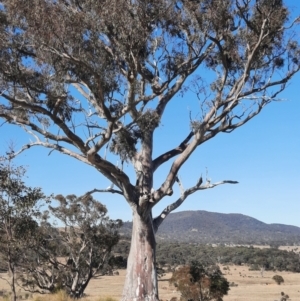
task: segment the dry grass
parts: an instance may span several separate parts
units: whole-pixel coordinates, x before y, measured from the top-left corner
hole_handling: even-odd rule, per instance
[[[121,297],[123,286],[124,285],[126,270],[119,270],[119,276],[104,276],[97,279],[92,279],[90,283],[85,292],[87,296],[83,301],[112,301],[119,300]],[[159,280],[158,284],[159,286],[160,298],[163,300],[169,300],[175,296],[179,297],[180,295],[173,286],[169,286],[168,278],[172,275],[170,274]],[[35,295],[33,299],[35,301],[71,301],[72,299],[68,298],[62,291],[58,294],[52,295]],[[0,279],[0,289],[4,289],[9,291],[9,287],[6,282]],[[6,275],[4,274],[1,276],[6,277]],[[23,295],[22,291],[18,292]],[[0,297],[0,301],[5,301],[7,300],[1,300]]]
[[[71,298],[63,291],[59,291],[58,293],[51,295],[37,296],[32,300],[35,301],[73,301],[75,300]],[[109,296],[105,297],[99,297],[93,300],[96,301],[117,301],[117,299],[115,299]],[[83,301],[90,301],[91,299],[87,297],[80,299]]]
[[[92,280],[87,289],[86,290],[86,294],[94,301],[96,301],[95,297],[103,295],[107,297],[107,295],[119,300],[121,297],[125,278],[126,270],[119,270],[119,276],[105,276],[98,280]],[[178,297],[181,295],[176,291],[175,287],[169,285],[169,279],[171,276],[171,274],[168,274],[158,281],[159,294],[160,300],[169,300],[173,297]]]
[[[228,296],[224,296],[224,301],[248,301],[252,300],[259,301],[271,301],[280,299],[280,294],[282,291],[290,296],[291,300],[295,301],[300,300],[300,273],[265,271],[262,278],[260,271],[249,271],[248,266],[229,266],[230,270],[222,270],[229,282],[233,282],[239,286],[231,287]],[[284,282],[280,285],[276,284],[272,277],[277,274],[283,276]]]
[[[25,298],[24,295],[20,295],[18,296],[23,296],[18,300],[22,300],[41,301],[74,301],[74,299],[73,299],[67,295],[64,291],[60,291],[54,294],[39,295],[31,296],[31,298]],[[93,298],[93,301],[117,301],[117,299],[107,296],[108,297],[103,297]],[[3,297],[0,297],[0,301],[10,301],[10,297],[11,296],[7,295]],[[90,301],[92,300],[88,297],[86,297],[81,299],[83,301]]]
[[[38,295],[33,298],[34,301],[73,301],[73,299],[68,296],[64,291],[60,291],[55,294],[48,295]]]
[[[125,270],[119,270],[119,276],[104,276],[99,279],[93,279],[86,290],[86,293],[92,301],[97,301],[97,296],[110,296],[118,300],[121,298],[122,291],[125,280],[125,276],[126,272]],[[169,300],[173,297],[178,297],[181,295],[176,291],[175,287],[169,285],[168,279],[170,278],[171,274],[168,274],[158,281],[159,291],[159,295],[161,300]]]
[[[237,286],[231,287],[228,295],[224,297],[224,301],[272,301],[280,299],[280,294],[282,291],[289,295],[292,301],[300,301],[300,274],[285,272],[278,272],[264,271],[264,277],[261,276],[260,271],[249,271],[248,266],[229,266],[229,270],[224,270],[222,266],[220,267],[230,283],[234,282]],[[125,270],[119,270],[120,276],[106,276],[92,280],[86,291],[87,297],[82,300],[85,301],[111,301],[120,300],[125,277]],[[169,300],[173,297],[180,297],[180,295],[173,286],[170,286],[168,280],[172,274],[167,274],[164,278],[159,280],[159,295],[161,300]],[[36,296],[34,301],[72,301],[62,294],[59,296]],[[281,275],[284,279],[284,283],[278,286],[272,278],[276,274]]]
[[[300,246],[280,246],[279,249],[281,250],[294,251],[296,253],[300,253]]]

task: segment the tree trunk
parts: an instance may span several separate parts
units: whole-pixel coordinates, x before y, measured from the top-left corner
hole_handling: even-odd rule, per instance
[[[78,298],[78,286],[79,276],[79,272],[77,271],[74,278],[73,279],[70,291],[70,296],[74,298]],[[78,264],[76,261],[76,269],[78,269]]]
[[[90,273],[87,277],[87,279],[83,281],[82,282],[80,285],[77,285],[76,292],[75,291],[73,295],[71,295],[71,296],[76,299],[79,299],[83,297],[84,293],[85,290],[93,276],[92,277],[92,273]]]
[[[150,213],[146,218],[141,217],[137,212],[133,212],[133,216],[132,237],[130,251],[127,264],[127,271],[124,289],[123,290],[122,301],[158,301],[158,290],[156,268],[156,262],[155,253],[156,245],[152,222],[152,217]]]
[[[12,262],[11,261],[10,251],[9,250],[8,265],[8,269],[10,281],[11,293],[11,301],[16,301],[17,299],[16,289],[15,278],[15,268]]]

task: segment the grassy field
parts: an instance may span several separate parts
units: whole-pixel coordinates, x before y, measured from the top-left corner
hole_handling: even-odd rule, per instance
[[[224,299],[224,301],[251,301],[249,300],[262,301],[268,300],[272,301],[280,299],[280,293],[283,292],[289,295],[291,300],[296,301],[300,300],[300,273],[282,272],[277,272],[265,271],[262,278],[260,271],[249,271],[248,267],[244,266],[229,266],[230,270],[222,271],[229,282],[233,282],[238,285],[230,288],[229,294]],[[283,276],[284,282],[280,285],[276,284],[272,277],[277,274]]]
[[[300,274],[285,272],[275,272],[265,271],[262,278],[260,271],[249,271],[248,267],[244,266],[229,266],[229,269],[224,270],[222,266],[221,268],[224,274],[230,283],[234,282],[237,286],[231,287],[228,296],[224,296],[224,301],[270,301],[279,300],[282,291],[290,296],[291,301],[300,301]],[[86,291],[87,299],[91,301],[97,301],[101,296],[104,301],[106,297],[110,297],[116,300],[120,299],[125,278],[125,270],[120,270],[118,276],[106,276],[92,280]],[[169,300],[173,297],[179,297],[180,295],[173,286],[169,285],[168,279],[172,274],[167,274],[166,276],[159,280],[159,292],[161,300]],[[281,275],[284,279],[284,283],[277,285],[272,278],[276,274]],[[0,279],[0,289],[8,289],[8,286],[3,279]],[[50,300],[47,298],[38,298],[38,300]],[[3,277],[7,276],[2,274]]]
[[[281,292],[289,295],[291,301],[300,301],[300,273],[282,272],[264,271],[262,278],[260,271],[249,271],[248,266],[237,266],[231,265],[225,267],[221,265],[221,269],[224,275],[230,283],[236,284],[230,287],[229,294],[224,297],[224,301],[270,301],[279,300]],[[104,276],[97,279],[93,279],[86,290],[87,297],[85,301],[110,301],[121,299],[122,290],[125,279],[126,270],[119,270],[119,276]],[[174,286],[170,285],[168,280],[172,274],[168,274],[159,280],[159,296],[161,300],[169,300],[173,297],[178,297],[179,300],[180,295]],[[9,291],[9,286],[5,280],[7,276],[6,274],[0,274],[0,290],[4,290]],[[276,284],[272,277],[277,274],[281,275],[285,281],[280,285]],[[35,301],[50,301],[49,296],[44,297],[36,296]],[[295,250],[295,247],[279,247],[288,251]],[[24,299],[26,293],[19,290],[18,294]],[[53,300],[51,297],[51,301],[66,301],[65,299],[61,300]],[[300,252],[300,246],[296,251]]]
[[[300,274],[285,272],[273,272],[265,271],[262,278],[260,271],[249,271],[248,267],[244,266],[229,266],[229,270],[223,270],[223,266],[221,268],[229,282],[233,282],[238,286],[231,287],[228,296],[224,296],[224,301],[270,301],[279,300],[282,291],[290,296],[291,300],[296,301],[300,301]],[[122,288],[125,276],[125,271],[120,271],[120,276],[106,276],[101,279],[92,281],[87,290],[87,294],[91,297],[104,296],[112,296],[118,300],[121,296]],[[159,281],[159,292],[161,300],[169,300],[173,297],[178,297],[180,296],[174,287],[169,285],[168,279],[172,274],[167,274],[164,278]],[[272,277],[277,274],[281,275],[284,279],[284,283],[280,285],[276,284]]]

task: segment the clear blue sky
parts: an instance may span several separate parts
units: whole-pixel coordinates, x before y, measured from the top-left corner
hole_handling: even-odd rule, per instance
[[[241,213],[255,218],[267,223],[280,223],[300,226],[300,77],[299,73],[292,81],[281,96],[284,100],[270,104],[261,114],[244,126],[229,134],[221,134],[199,148],[179,174],[185,188],[192,186],[201,174],[205,176],[206,167],[212,182],[228,179],[240,181],[238,185],[223,185],[216,188],[198,192],[188,198],[185,202],[177,211],[188,210],[204,210],[225,213]],[[80,195],[94,188],[102,189],[107,187],[110,183],[93,168],[66,156],[53,152],[49,155],[50,150],[40,147],[35,147],[23,153],[16,159],[16,163],[27,166],[28,170],[26,182],[31,185],[42,187],[45,193],[64,194],[74,193]],[[166,113],[162,126],[157,132],[155,138],[156,146],[154,157],[162,152],[178,145],[187,134],[188,130],[189,108],[197,106],[197,102],[192,95],[188,95],[189,100],[178,97]],[[99,194],[94,196],[108,207],[110,217],[131,220],[131,211],[125,200],[120,197],[109,194]],[[18,149],[31,138],[21,130],[5,124],[0,129],[0,153],[5,152],[10,141],[14,141]],[[158,213],[167,205],[178,197],[180,192],[176,189],[172,197],[166,198],[154,209],[154,216]],[[294,13],[300,14],[300,2],[296,0],[289,0],[285,2],[293,8]],[[162,169],[157,172],[154,185],[158,187],[166,173],[167,169]],[[182,119],[184,124],[179,123]]]

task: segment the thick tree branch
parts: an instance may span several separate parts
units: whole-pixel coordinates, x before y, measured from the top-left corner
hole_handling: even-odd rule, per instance
[[[3,97],[8,100],[13,104],[22,108],[25,108],[34,113],[39,113],[48,117],[60,128],[61,128],[66,135],[69,139],[69,143],[70,142],[75,146],[81,150],[84,154],[87,150],[82,139],[73,132],[70,129],[60,118],[53,114],[48,110],[36,104],[32,104],[24,100],[19,100],[6,94],[2,94],[2,98]]]
[[[75,135],[60,118],[56,117],[47,110],[37,105],[33,105],[21,100],[17,100],[5,94],[1,95],[16,105],[23,106],[35,112],[44,114],[49,117],[66,133],[67,137],[63,139],[58,135],[56,140],[54,135],[48,137],[58,141],[61,139],[74,145],[82,151],[83,155],[73,152],[57,144],[43,142],[39,140],[35,142],[25,145],[18,153],[22,152],[32,146],[40,145],[55,150],[73,157],[81,161],[94,166],[109,179],[115,184],[123,189],[131,188],[128,176],[118,168],[109,162],[102,159],[97,153],[101,147],[108,142],[112,134],[113,123],[109,123],[109,131],[105,134],[103,139],[100,139],[96,145],[88,151],[87,147],[79,136]],[[14,116],[10,116],[4,113],[2,115],[12,121],[13,120],[29,126],[35,131],[37,131],[43,134],[43,130],[39,128],[30,122]]]
[[[190,142],[180,155],[177,157],[173,163],[169,172],[166,179],[158,190],[157,189],[153,196],[154,202],[155,203],[156,203],[162,198],[166,195],[172,195],[173,191],[172,187],[176,179],[178,172],[181,167],[187,160],[197,147],[201,141],[203,137],[205,125],[202,124],[197,132],[193,135],[194,139]]]
[[[5,118],[9,123],[14,124],[21,126],[22,125],[27,126],[33,130],[34,131],[42,135],[47,139],[50,139],[54,141],[65,142],[73,145],[72,140],[65,136],[56,135],[40,127],[33,123],[28,119],[21,118],[3,110],[3,112],[0,112],[0,117]]]
[[[185,139],[181,142],[179,146],[161,155],[155,159],[153,161],[153,171],[154,171],[160,166],[167,161],[177,155],[182,153],[186,148],[188,145],[188,143],[193,136],[194,136],[194,132],[192,130]]]
[[[87,156],[87,158],[92,164],[94,166],[105,176],[114,184],[121,189],[124,195],[127,200],[130,200],[130,196],[133,191],[133,186],[131,185],[129,177],[119,168],[113,164],[108,161],[103,159],[97,154],[93,156]]]
[[[87,164],[92,165],[86,158],[86,157],[80,154],[76,153],[57,144],[50,143],[41,141],[42,140],[38,140],[38,141],[33,142],[23,145],[21,149],[11,154],[10,155],[11,158],[13,158],[17,156],[26,150],[30,149],[31,147],[38,146],[43,146],[43,147],[51,149],[52,151],[55,150],[61,153],[69,156],[74,158]],[[51,153],[50,151],[49,156]]]

